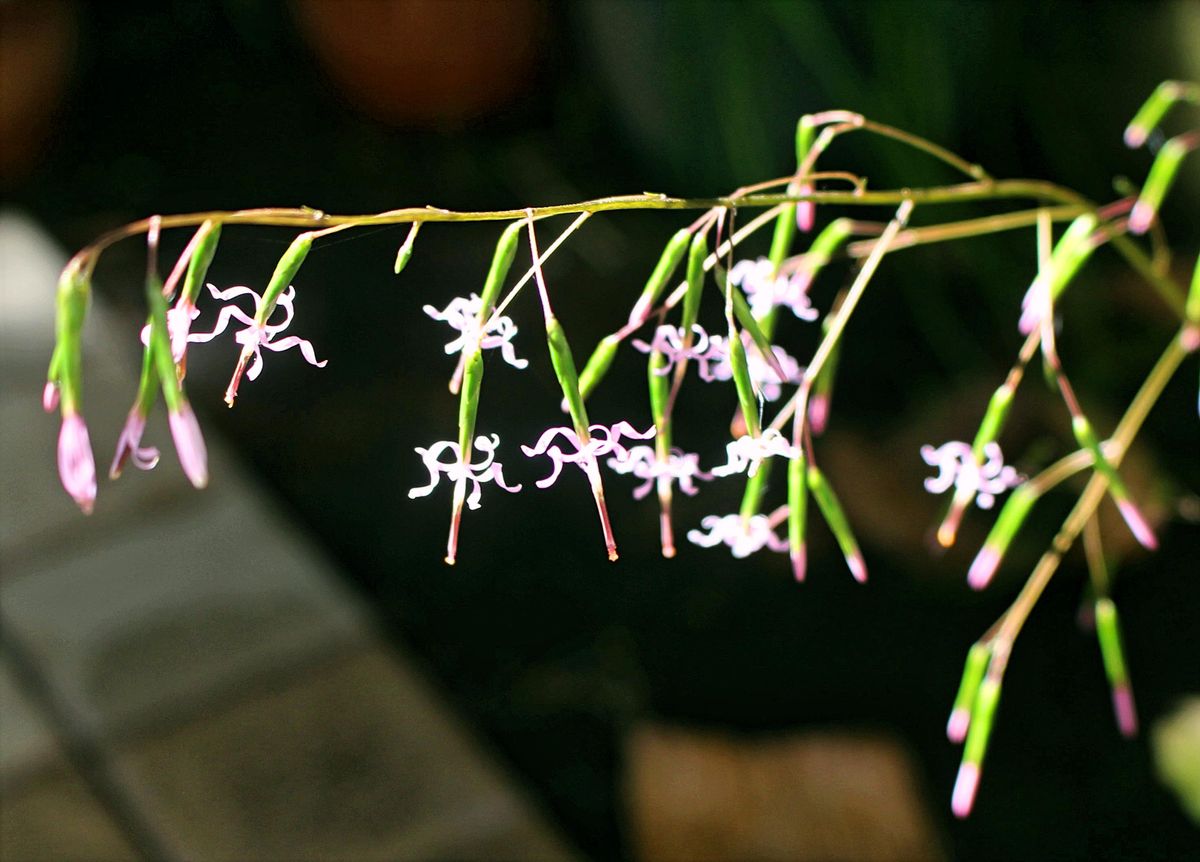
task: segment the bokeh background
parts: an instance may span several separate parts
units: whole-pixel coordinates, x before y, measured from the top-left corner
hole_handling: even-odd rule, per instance
[[[406,490],[425,481],[412,447],[454,436],[457,401],[446,393],[445,332],[420,312],[481,286],[497,225],[427,226],[401,278],[390,267],[405,228],[367,230],[317,246],[299,276],[295,326],[330,364],[320,372],[279,353],[229,412],[220,399],[234,350],[193,351],[188,386],[204,427],[221,436],[338,563],[394,641],[419,655],[439,688],[588,858],[642,853],[628,778],[645,752],[630,743],[649,727],[683,728],[742,745],[834,730],[880,736],[912,758],[916,791],[942,853],[957,858],[1183,858],[1200,834],[1156,775],[1147,735],[1126,743],[1114,732],[1095,638],[1075,622],[1086,576],[1080,557],[1070,556],[1023,632],[1010,668],[976,815],[955,823],[947,806],[958,755],[942,732],[966,648],[1007,605],[1071,497],[1055,495],[987,593],[971,595],[961,577],[989,519],[973,516],[962,547],[939,557],[927,543],[937,504],[923,494],[919,444],[967,437],[1019,344],[1014,320],[1033,269],[1032,234],[993,237],[898,254],[886,262],[848,333],[830,431],[817,448],[857,527],[872,571],[868,587],[854,585],[818,526],[808,584],[792,584],[785,559],[763,553],[744,561],[685,545],[673,562],[658,557],[654,504],[632,502],[620,477],[607,480],[623,560],[608,564],[582,477],[510,497],[486,488],[483,510],[466,516],[460,565],[441,565],[449,496],[410,502]],[[1117,177],[1144,178],[1150,156],[1122,147],[1123,125],[1160,79],[1200,77],[1200,12],[1194,3],[774,2],[347,0],[7,4],[0,5],[0,183],[7,202],[33,215],[67,248],[148,213],[304,204],[332,212],[371,212],[412,204],[488,210],[648,190],[704,196],[791,171],[793,125],[801,113],[840,106],[939,141],[1001,177],[1047,177],[1097,199],[1112,199]],[[1146,557],[1109,523],[1128,652],[1146,730],[1200,686],[1198,489],[1194,363],[1166,392],[1129,464],[1130,479],[1160,526],[1162,551]],[[1065,303],[1061,351],[1089,412],[1109,429],[1173,330],[1169,316],[1113,253],[1103,252]],[[620,321],[680,216],[641,213],[596,217],[551,263],[547,276],[578,359]],[[538,471],[511,454],[558,419],[556,382],[538,339],[539,313],[531,295],[513,307],[526,374],[490,360],[480,424],[504,440],[510,478],[531,484]],[[1028,471],[1064,452],[1067,417],[1035,373],[1026,384],[1005,449]],[[864,136],[839,142],[828,160],[885,188],[955,180],[941,165]],[[219,284],[262,285],[291,237],[286,230],[228,229],[209,278]],[[680,404],[678,438],[714,461],[734,402],[731,392],[694,388]],[[623,355],[593,401],[596,420],[649,423],[639,354]],[[1200,238],[1197,173],[1189,163],[1164,213],[1181,282],[1188,277]],[[130,241],[105,254],[95,287],[131,323],[139,318],[141,245]],[[725,481],[678,505],[678,530],[736,506],[741,489]],[[844,264],[821,276],[813,300],[823,309],[851,274]],[[787,349],[802,358],[815,345],[815,329],[797,324],[782,331]],[[847,816],[869,821],[881,798]],[[92,430],[101,448],[117,429]]]

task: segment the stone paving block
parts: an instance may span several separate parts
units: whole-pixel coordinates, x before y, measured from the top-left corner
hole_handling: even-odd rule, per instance
[[[334,658],[291,683],[264,690],[220,712],[206,714],[175,729],[125,743],[118,751],[122,768],[133,778],[141,808],[159,833],[171,835],[186,857],[218,860],[319,859],[461,860],[484,859],[565,860],[572,854],[512,789],[478,747],[458,728],[424,684],[381,646]]]
[[[0,794],[9,782],[16,780],[41,766],[56,753],[57,747],[50,729],[21,689],[4,654],[0,652]]]
[[[0,792],[0,858],[6,862],[86,862],[134,860],[139,857],[77,774],[60,758],[56,757],[46,769],[11,788]]]
[[[62,555],[41,555],[25,562],[25,571],[0,581],[0,603],[5,621],[79,720],[96,732],[115,733],[131,723],[145,723],[164,711],[176,711],[249,678],[303,661],[315,654],[358,639],[363,625],[358,608],[332,579],[312,545],[272,517],[256,495],[241,493],[210,497],[202,510],[174,509],[129,525],[84,555],[68,545]]]

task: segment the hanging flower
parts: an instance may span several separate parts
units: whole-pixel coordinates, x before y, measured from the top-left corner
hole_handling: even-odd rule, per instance
[[[564,463],[574,464],[586,472],[594,467],[599,457],[611,454],[622,460],[628,457],[630,451],[619,442],[622,436],[645,441],[655,436],[656,430],[652,427],[644,433],[638,433],[627,421],[620,421],[611,426],[596,424],[588,427],[590,439],[587,444],[581,443],[578,434],[571,428],[561,426],[548,429],[541,436],[533,447],[522,446],[522,451],[528,456],[546,455],[552,462],[551,474],[536,483],[539,488],[549,487],[558,479]],[[560,435],[566,443],[574,448],[574,452],[564,452],[560,446],[551,442]]]
[[[446,345],[444,349],[448,355],[462,351],[465,346],[472,344],[477,340],[481,349],[500,348],[504,361],[519,370],[528,366],[528,360],[517,358],[512,340],[519,330],[509,317],[493,313],[487,320],[485,327],[481,333],[478,322],[482,307],[482,298],[473,293],[466,297],[455,297],[441,312],[431,305],[423,305],[424,312],[435,320],[443,321],[461,334]]]
[[[159,461],[159,450],[154,447],[140,447],[141,439],[144,432],[146,417],[135,408],[129,413],[124,427],[120,435],[109,475],[112,480],[119,477],[127,461],[132,463],[136,468],[143,470],[153,469]]]
[[[95,465],[86,424],[79,414],[70,411],[64,413],[58,441],[58,467],[63,487],[76,502],[85,514],[90,514],[93,509],[97,492]]]
[[[929,493],[940,494],[952,486],[965,492],[973,493],[980,508],[989,509],[993,506],[996,496],[1021,483],[1022,478],[1012,466],[1004,465],[1001,449],[996,442],[987,443],[983,449],[985,460],[983,464],[977,463],[970,445],[960,441],[950,441],[937,448],[930,445],[922,446],[920,452],[923,459],[928,465],[938,467],[938,475],[925,479],[924,486]]]
[[[729,546],[734,557],[741,559],[766,547],[773,552],[785,552],[790,548],[787,539],[776,535],[772,516],[758,514],[744,519],[739,513],[724,516],[708,515],[701,519],[701,529],[694,529],[688,532],[688,540],[707,549],[722,544]]]
[[[298,346],[306,362],[319,368],[325,367],[327,360],[317,361],[312,343],[295,335],[275,340],[275,336],[288,327],[294,315],[295,288],[290,286],[279,296],[276,306],[284,311],[284,320],[274,324],[267,322],[260,324],[255,321],[262,302],[261,296],[247,286],[235,286],[222,291],[209,283],[208,288],[214,298],[228,303],[220,309],[215,327],[211,332],[188,334],[188,342],[207,342],[223,332],[232,318],[247,327],[235,333],[235,340],[242,345],[242,358],[226,396],[227,403],[232,404],[243,363],[250,355],[254,359],[246,371],[247,379],[254,381],[261,372],[263,363],[262,347],[277,353]],[[255,305],[255,317],[249,316],[231,301],[242,296],[251,296]]]
[[[184,296],[180,296],[174,307],[168,309],[166,313],[168,330],[173,360],[178,365],[182,362],[188,341],[209,340],[190,338],[190,327],[192,322],[200,313],[199,309]],[[146,324],[141,330],[140,339],[142,344],[148,346],[150,335],[150,325]]]
[[[783,393],[778,373],[766,360],[756,344],[747,335],[743,335],[749,373],[755,389],[767,401],[777,401]],[[707,363],[701,365],[699,371],[701,378],[709,382],[731,380],[733,375],[732,365],[730,360],[727,339],[717,334],[709,338],[710,344],[707,359],[714,364],[710,368]],[[788,383],[798,383],[804,371],[798,362],[781,347],[773,346],[772,352]]]
[[[622,474],[632,474],[645,482],[633,490],[633,497],[639,501],[648,494],[658,479],[665,476],[678,483],[681,490],[688,495],[699,493],[694,480],[711,480],[713,475],[700,470],[698,454],[684,452],[678,448],[672,448],[665,463],[658,461],[654,448],[649,446],[635,446],[607,461],[607,465],[616,472]]]
[[[426,486],[411,489],[408,493],[410,499],[429,495],[438,484],[442,473],[452,483],[471,482],[472,489],[466,500],[468,507],[473,510],[480,508],[481,484],[490,481],[507,491],[514,493],[521,491],[522,485],[510,486],[505,482],[502,472],[502,465],[495,460],[495,451],[498,445],[498,434],[478,436],[474,442],[474,449],[481,453],[481,459],[476,463],[464,463],[459,443],[451,441],[440,441],[427,448],[415,447],[430,475],[431,482]],[[448,462],[443,460],[443,454],[450,452],[453,458]]]
[[[751,476],[755,475],[762,461],[767,457],[780,456],[793,459],[798,453],[796,449],[779,430],[767,428],[758,436],[745,435],[727,444],[727,464],[712,469],[712,475],[722,477],[744,472]]]
[[[667,325],[658,326],[650,343],[637,339],[632,340],[633,347],[643,353],[660,352],[667,361],[655,372],[664,376],[680,361],[695,360],[698,364],[702,378],[706,380],[713,379],[709,366],[710,361],[721,358],[724,354],[719,351],[714,353],[709,349],[713,339],[720,340],[720,336],[710,337],[701,325],[696,324],[691,328],[694,336],[691,346],[686,346],[684,328]]]
[[[812,307],[808,294],[811,278],[803,273],[777,274],[771,261],[763,256],[754,261],[746,260],[737,262],[729,272],[730,282],[741,287],[749,298],[751,309],[756,317],[760,318],[776,306],[784,306],[790,309],[797,318],[810,322],[819,318],[819,312]]]

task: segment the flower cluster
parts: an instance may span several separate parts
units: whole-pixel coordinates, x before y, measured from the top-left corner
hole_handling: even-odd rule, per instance
[[[808,322],[815,321],[819,316],[819,312],[811,306],[808,291],[811,281],[810,276],[803,270],[789,275],[775,272],[775,267],[768,258],[761,257],[756,260],[743,260],[735,263],[728,273],[730,281],[741,288],[748,296],[752,310],[757,317],[761,317],[778,305],[789,308],[797,318]]]
[[[970,445],[960,441],[950,441],[937,448],[927,445],[921,447],[920,453],[926,464],[938,468],[938,475],[925,479],[924,486],[929,493],[940,494],[953,487],[966,493],[974,494],[979,508],[990,509],[994,504],[996,496],[1020,484],[1022,479],[1014,467],[1004,464],[1001,449],[997,443],[991,442],[983,447],[984,460],[982,464],[977,461]]]
[[[673,482],[677,482],[681,490],[690,496],[698,493],[699,489],[694,482],[698,479],[708,481],[714,476],[700,469],[698,454],[687,453],[676,447],[671,448],[666,461],[660,461],[654,449],[649,446],[634,446],[624,453],[608,460],[607,465],[619,474],[631,474],[645,482],[633,490],[634,499],[641,500],[649,493],[656,481],[667,476]]]
[[[528,360],[517,358],[512,340],[519,330],[509,317],[493,313],[480,330],[479,319],[482,310],[482,298],[473,292],[468,297],[456,297],[441,311],[431,305],[423,305],[423,311],[434,320],[444,322],[460,333],[458,337],[447,343],[444,349],[447,354],[457,353],[477,341],[481,349],[499,348],[505,362],[520,370],[528,366]]]
[[[775,533],[775,525],[769,516],[760,514],[745,518],[738,514],[723,515],[708,515],[701,519],[701,529],[692,529],[687,535],[690,541],[702,547],[709,548],[723,544],[728,545],[734,558],[744,558],[766,547],[773,552],[787,552],[788,541]]]

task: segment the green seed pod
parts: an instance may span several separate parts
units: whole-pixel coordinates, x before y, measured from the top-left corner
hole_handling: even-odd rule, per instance
[[[547,338],[553,366],[565,399],[577,433],[581,441],[585,441],[589,438],[588,429],[588,419],[571,350],[562,327],[556,317],[548,317],[546,321]]]
[[[748,367],[748,361],[740,335],[731,324],[728,339],[730,365],[740,406],[750,435],[756,438],[761,432],[757,399]]]
[[[1090,213],[1077,217],[1064,233],[1052,252],[1048,273],[1051,301],[1055,303],[1093,252],[1093,246],[1088,240],[1097,225],[1096,217]]]
[[[166,302],[162,294],[161,280],[156,276],[147,279],[146,288],[147,300],[149,307],[150,327],[148,351],[151,355],[154,366],[169,412],[174,413],[178,412],[183,398],[181,387],[173,358],[167,323]]]
[[[730,285],[729,291],[732,296],[733,312],[738,324],[749,334],[765,360],[772,367],[783,383],[783,375],[775,356],[768,336],[764,331],[758,320],[754,316],[743,294]],[[726,293],[722,291],[723,298]]]
[[[801,448],[788,462],[787,487],[789,552],[793,565],[795,578],[799,581],[804,580],[806,565],[806,524],[808,493],[806,485],[806,476],[807,460]],[[759,473],[766,465],[765,461],[760,467]]]
[[[797,230],[796,217],[796,204],[790,203],[783,206],[775,222],[773,235],[768,257],[772,267],[771,271],[773,276],[777,275],[783,260],[788,256]]]
[[[861,582],[866,580],[866,571],[861,552],[839,500],[832,487],[819,469],[814,465],[809,465],[807,469],[808,486],[819,509],[834,535],[855,579]]]
[[[990,399],[983,418],[972,445],[972,451],[976,459],[981,459],[983,455],[983,449],[989,443],[997,440],[1005,424],[1014,396],[1013,388],[1006,383],[996,389]]]
[[[469,462],[472,448],[484,368],[481,349],[476,348],[465,358],[459,408],[459,444],[464,462]]]
[[[1097,600],[1095,604],[1095,624],[1104,666],[1110,685],[1116,687],[1128,685],[1128,676],[1120,632],[1116,606],[1110,598],[1104,597]]]
[[[1182,161],[1191,149],[1179,138],[1172,138],[1165,143],[1157,154],[1138,200],[1130,216],[1129,225],[1130,231],[1136,234],[1144,233],[1150,226],[1156,214],[1175,179]]]
[[[263,294],[261,305],[255,317],[255,322],[261,326],[268,320],[274,309],[279,297],[287,288],[303,263],[312,246],[313,239],[311,233],[305,232],[296,237],[279,261]]]
[[[667,447],[669,450],[669,432],[668,425],[669,419],[667,412],[670,395],[671,385],[669,376],[662,372],[666,364],[666,357],[659,351],[651,351],[647,366],[647,376],[652,414],[657,431],[657,439],[662,440],[665,436],[668,440]]]
[[[606,375],[614,359],[620,343],[619,338],[614,334],[610,334],[600,341],[585,365],[579,379],[579,387],[582,399],[587,399]]]
[[[795,144],[797,167],[801,165],[808,156],[815,138],[816,129],[811,115],[804,115],[798,120],[795,137]]]
[[[982,681],[992,656],[990,647],[981,643],[975,643],[969,649],[959,687],[954,702],[950,720],[947,727],[947,734],[952,742],[962,742],[965,738],[970,722],[972,710]]]
[[[197,243],[190,258],[185,278],[182,296],[187,303],[194,305],[215,255],[221,232],[221,224],[207,219],[197,231]]]
[[[765,494],[771,470],[771,464],[774,459],[766,458],[759,462],[758,468],[752,477],[748,475],[739,512],[741,518],[748,519],[759,513],[762,507],[762,500]]]
[[[657,300],[663,289],[677,268],[689,246],[692,234],[686,229],[680,229],[669,240],[660,257],[630,315],[630,322],[638,321],[646,314]]]
[[[683,305],[681,326],[684,331],[685,338],[690,336],[692,326],[696,325],[705,274],[704,263],[708,253],[708,245],[706,236],[698,231],[690,243],[687,268],[687,289],[683,299]],[[1200,281],[1200,274],[1196,280]]]
[[[1100,442],[1091,425],[1083,415],[1072,418],[1072,428],[1075,437],[1080,446],[1088,450],[1092,455],[1094,468],[1107,479],[1111,493],[1118,500],[1128,498],[1128,493],[1123,481],[1117,471],[1103,453],[1101,447]]]
[[[1137,112],[1126,128],[1124,138],[1126,145],[1131,148],[1140,147],[1145,141],[1150,132],[1159,124],[1169,109],[1180,97],[1180,83],[1172,81],[1163,81],[1155,90]]]
[[[964,749],[963,762],[981,765],[985,756],[1000,694],[1000,684],[998,680],[986,679],[980,685],[972,707],[969,729]]]
[[[806,255],[806,264],[814,276],[831,260],[833,256],[852,234],[853,230],[853,221],[847,218],[839,218],[828,224],[817,236],[813,241]]]
[[[423,222],[415,221],[412,224],[405,240],[398,250],[394,265],[394,274],[399,275],[407,265],[412,256],[416,237]]]
[[[73,261],[64,269],[58,284],[56,299],[56,346],[51,368],[61,394],[61,406],[64,414],[79,412],[81,408],[82,386],[82,355],[81,334],[90,301],[90,281]]]
[[[481,309],[488,314],[495,304],[515,258],[516,251],[521,232],[527,225],[525,219],[511,223],[506,227],[497,243],[481,296],[482,302]]]

